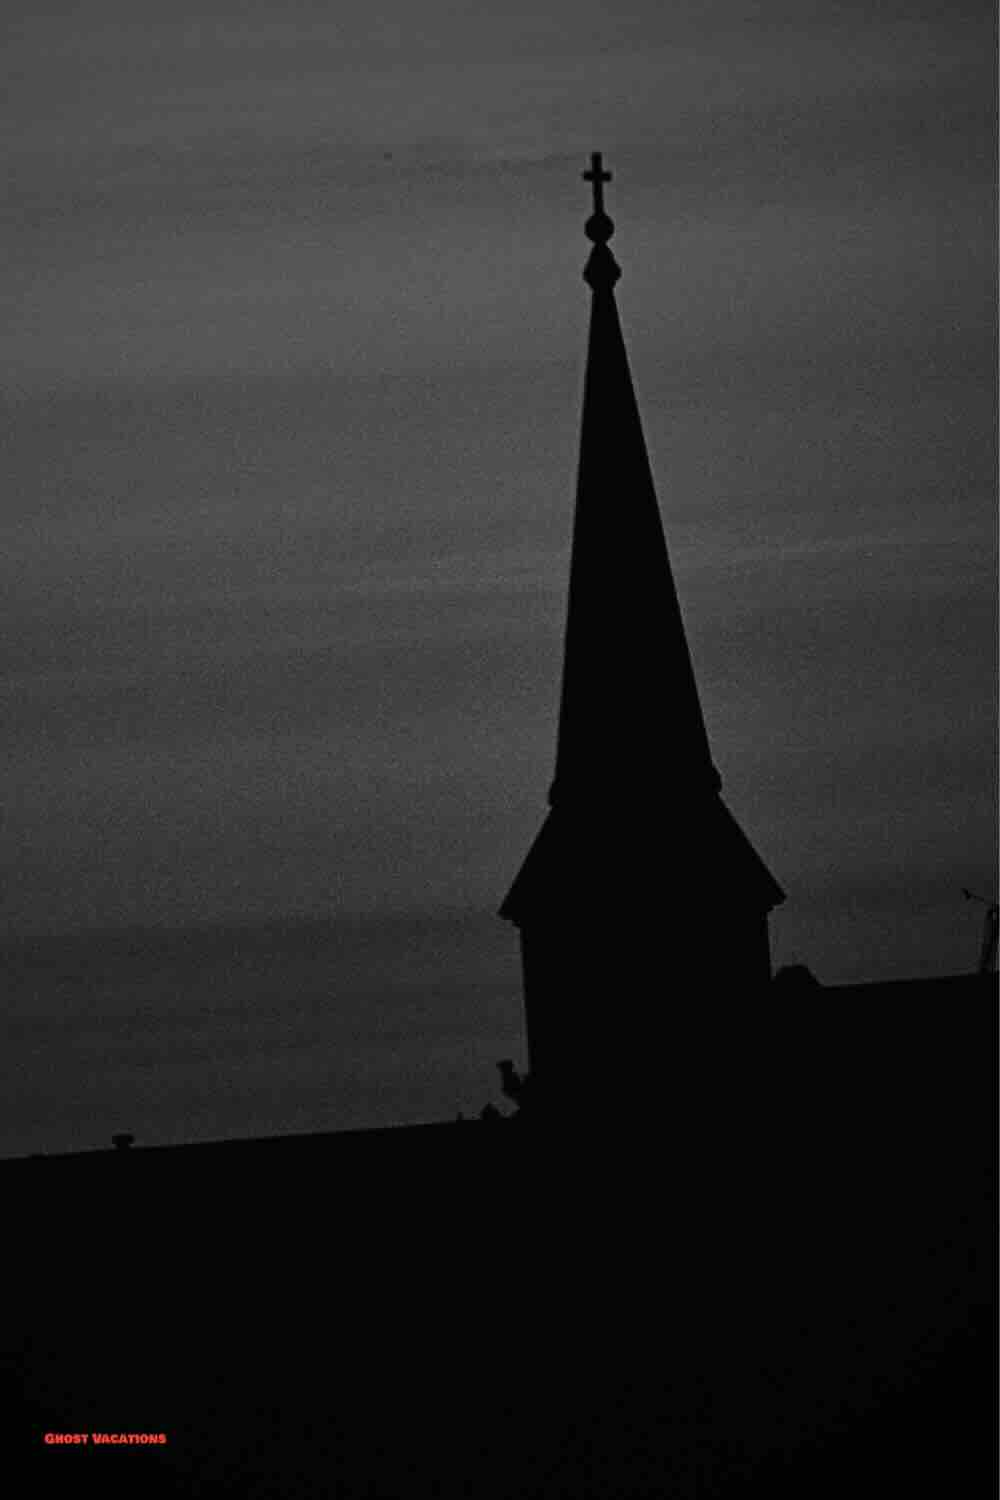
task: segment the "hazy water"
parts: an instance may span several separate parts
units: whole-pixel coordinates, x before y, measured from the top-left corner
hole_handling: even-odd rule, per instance
[[[8,1041],[3,1064],[4,1115],[0,1146],[3,1156],[105,1147],[115,1131],[131,1131],[145,1144],[416,1122],[478,1112],[489,1099],[500,1100],[495,1064],[501,1057],[523,1058],[519,965],[515,932],[491,913],[462,912],[435,916],[380,916],[39,938],[6,945]]]

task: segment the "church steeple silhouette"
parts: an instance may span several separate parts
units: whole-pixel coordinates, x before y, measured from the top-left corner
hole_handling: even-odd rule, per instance
[[[621,272],[608,246],[615,227],[604,210],[603,186],[610,178],[596,152],[585,178],[594,185],[594,209],[585,230],[593,245],[583,274],[592,292],[555,774],[549,795],[551,810],[499,912],[520,929],[529,1056],[535,1100],[579,1112],[612,1095],[615,1108],[628,1107],[640,1091],[649,1104],[666,1080],[704,1064],[707,1016],[717,1011],[718,993],[744,1001],[771,977],[767,915],[785,896],[721,800],[668,553],[614,294]]]

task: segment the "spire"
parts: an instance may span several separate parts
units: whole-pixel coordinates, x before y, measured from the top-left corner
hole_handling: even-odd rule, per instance
[[[592,292],[555,774],[549,794],[551,809],[499,911],[524,931],[550,918],[576,922],[644,908],[656,932],[668,906],[681,928],[697,929],[705,891],[721,889],[755,922],[784,896],[719,796],[721,781],[711,756],[613,291],[621,272],[608,246],[615,227],[604,210],[603,187],[610,179],[597,152],[583,178],[593,185],[594,209],[584,228],[593,245],[583,274]],[[766,926],[760,936],[763,971],[768,972]],[[535,956],[535,974],[550,960]]]
[[[584,177],[593,186],[594,206],[584,229],[593,246],[583,274],[592,292],[556,768],[549,802],[585,804],[594,812],[600,802],[685,798],[702,791],[717,792],[721,783],[712,761],[669,559],[614,294],[621,272],[608,246],[615,226],[604,210],[603,185],[612,179],[596,152]]]

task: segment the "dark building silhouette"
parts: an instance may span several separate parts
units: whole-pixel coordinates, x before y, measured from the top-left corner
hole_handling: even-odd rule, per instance
[[[843,1500],[844,1495],[974,1494],[995,1460],[997,1020],[993,903],[979,975],[827,988],[800,964],[770,976],[766,917],[783,894],[720,799],[676,596],[617,315],[598,157],[588,279],[593,300],[556,771],[548,817],[502,908],[523,940],[530,1075],[498,1060],[501,1088],[520,1126],[487,1103],[477,1121],[146,1148],[138,1119],[105,1150],[0,1163],[9,1295],[0,1342],[0,1400],[9,1432],[3,1460],[18,1495],[97,1484],[102,1495],[347,1497],[408,1496],[615,1500]],[[51,1436],[97,1432],[164,1434],[164,1444],[128,1452],[48,1445]]]
[[[520,929],[529,1058],[539,1106],[578,1118],[589,1110],[598,1081],[607,1111],[670,1099],[690,1073],[715,990],[745,1001],[771,978],[767,914],[785,895],[721,799],[721,777],[713,764],[613,291],[621,272],[608,246],[614,227],[603,206],[603,183],[609,179],[595,153],[589,173],[596,202],[585,230],[593,245],[584,273],[592,294],[555,775],[549,795],[550,811],[499,913]]]

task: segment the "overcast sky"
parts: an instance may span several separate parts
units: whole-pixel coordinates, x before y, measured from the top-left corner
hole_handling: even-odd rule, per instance
[[[729,804],[789,895],[773,924],[776,962],[807,961],[825,981],[953,971],[974,961],[980,923],[959,887],[994,893],[995,537],[994,533],[993,13],[991,5],[714,3],[359,4],[99,1],[25,8],[4,36],[4,134],[11,177],[4,222],[3,360],[8,458],[2,513],[5,932],[17,934],[295,914],[485,911],[499,904],[543,815],[552,767],[588,294],[584,282],[587,153],[605,152],[625,330],[710,736]]]

